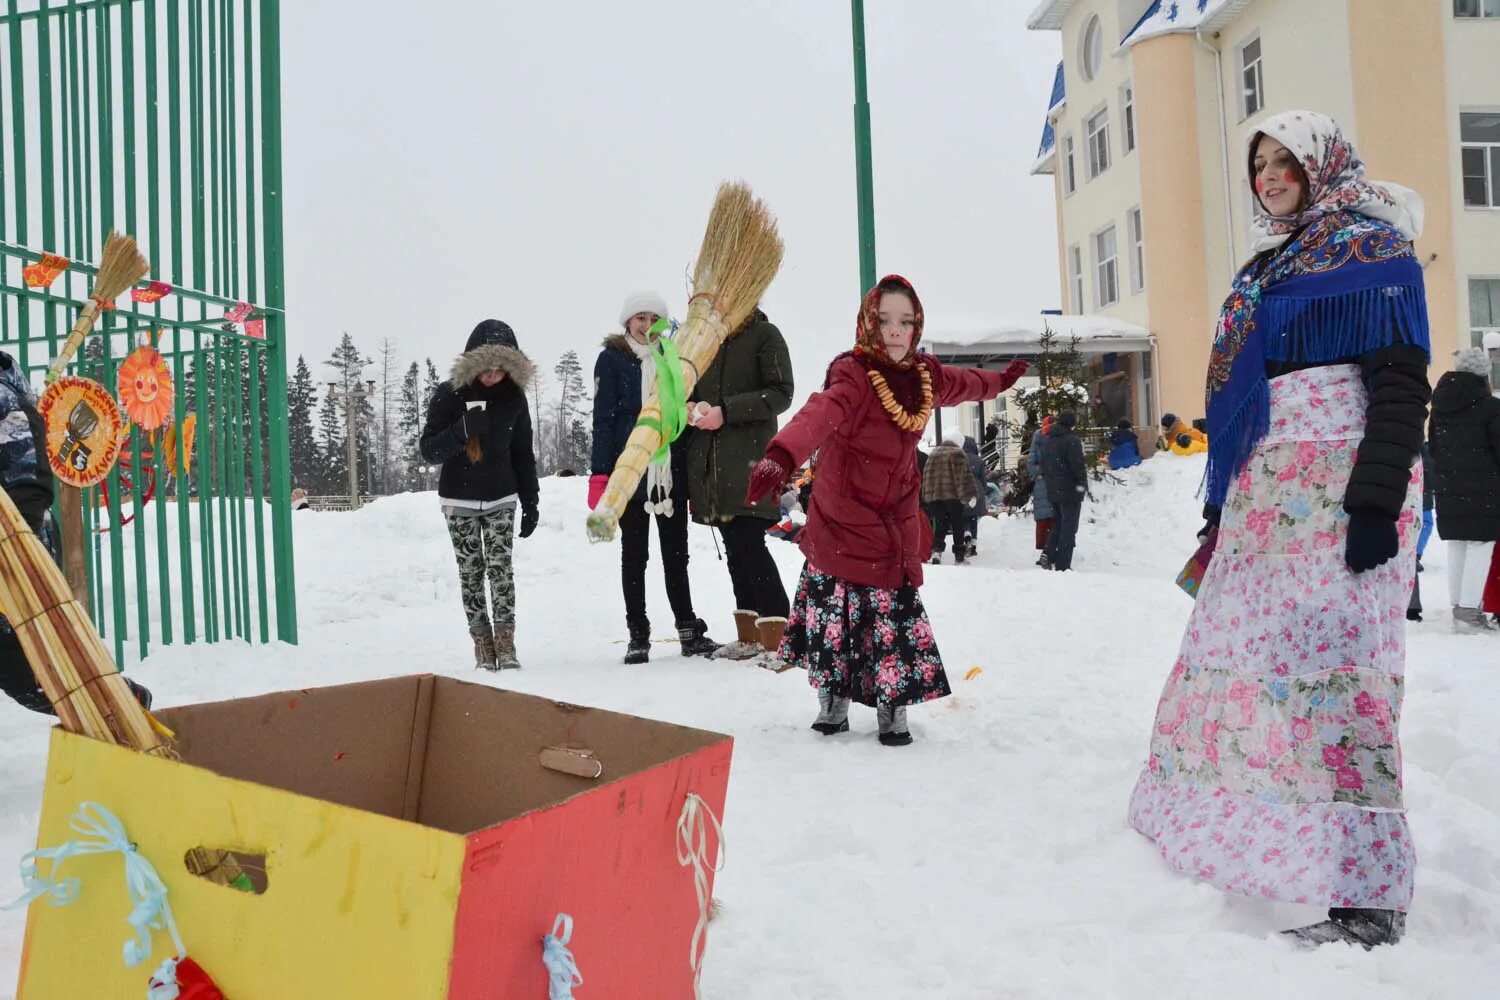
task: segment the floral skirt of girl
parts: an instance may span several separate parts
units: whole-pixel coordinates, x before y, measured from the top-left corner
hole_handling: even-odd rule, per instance
[[[784,662],[807,669],[811,686],[874,708],[897,708],[940,698],[952,693],[929,621],[915,586],[907,583],[896,590],[860,585],[820,572],[810,564],[804,567],[778,655]]]

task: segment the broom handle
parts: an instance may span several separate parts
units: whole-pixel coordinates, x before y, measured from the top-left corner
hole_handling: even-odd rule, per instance
[[[46,379],[49,384],[61,377],[67,365],[93,327],[100,308],[99,300],[91,298],[84,306],[68,337],[63,344],[58,355],[51,364]]]
[[[662,444],[660,395],[655,388],[643,402],[638,421],[618,459],[599,503],[589,521],[589,531],[592,537],[601,540],[613,539],[619,517],[632,497],[651,460]],[[707,370],[728,334],[721,316],[701,302],[690,306],[688,317],[678,338],[685,398],[691,395],[702,372]],[[646,420],[652,420],[657,426],[647,425]]]

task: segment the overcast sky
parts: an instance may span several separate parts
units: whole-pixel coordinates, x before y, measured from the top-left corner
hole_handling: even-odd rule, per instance
[[[495,316],[514,326],[524,351],[548,370],[564,350],[577,349],[587,371],[631,289],[658,289],[679,317],[685,310],[687,278],[716,186],[723,179],[744,179],[777,213],[787,256],[763,304],[791,344],[800,399],[815,388],[830,357],[849,344],[859,293],[854,176],[850,7],[848,0],[557,0],[553,2],[320,0],[283,5],[283,94],[287,276],[291,353],[319,363],[346,329],[368,355],[390,336],[404,362],[429,355],[444,373],[477,320]],[[910,276],[930,313],[1020,315],[1055,306],[1059,296],[1051,178],[1030,176],[1059,49],[1057,34],[1025,30],[1031,0],[867,0],[866,25],[874,144],[877,268]]]

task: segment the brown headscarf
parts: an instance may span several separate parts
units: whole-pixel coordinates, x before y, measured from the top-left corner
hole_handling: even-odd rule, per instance
[[[870,357],[879,367],[901,371],[909,370],[915,363],[924,325],[924,314],[921,302],[911,283],[902,276],[893,274],[883,278],[865,294],[857,319],[855,354]],[[913,304],[915,316],[915,329],[910,349],[901,361],[893,362],[887,353],[881,335],[879,319],[880,298],[887,292],[899,292],[909,296]]]

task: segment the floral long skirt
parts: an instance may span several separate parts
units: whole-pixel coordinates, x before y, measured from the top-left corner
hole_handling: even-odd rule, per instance
[[[778,656],[784,662],[807,669],[811,685],[870,707],[898,707],[942,698],[952,692],[917,588],[908,583],[896,589],[861,586],[804,566]]]
[[[1415,572],[1415,547],[1420,528],[1421,473],[1416,470],[1397,524],[1400,545],[1398,557],[1371,571],[1353,575],[1344,562],[1348,517],[1341,506],[1363,429],[1367,394],[1355,365],[1304,370],[1271,380],[1271,427],[1226,496],[1217,545],[1156,713],[1148,763],[1137,782],[1128,813],[1133,827],[1155,840],[1168,864],[1228,892],[1323,906],[1406,909],[1411,897],[1415,855],[1403,806],[1398,728],[1403,694],[1406,607]]]

